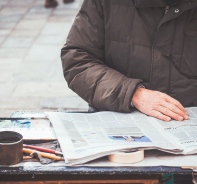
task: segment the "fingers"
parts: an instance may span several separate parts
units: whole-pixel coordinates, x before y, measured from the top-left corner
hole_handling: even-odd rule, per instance
[[[162,103],[161,112],[166,115],[172,118],[173,119],[180,121],[188,119],[188,114],[185,108],[176,100],[167,95],[165,96],[167,96],[166,101],[165,101]]]
[[[165,115],[162,113],[158,111],[153,111],[153,112],[152,116],[156,118],[164,121],[168,122],[172,119],[170,117]]]
[[[181,104],[180,102],[171,97],[167,95],[166,94],[167,99],[166,97],[166,101],[170,103],[175,105],[177,107],[183,112],[187,115],[188,115],[188,114],[186,110]]]
[[[160,112],[164,115],[165,115],[169,117],[178,121],[180,121],[184,120],[184,118],[185,114],[181,111],[178,109],[178,108],[173,111],[173,108],[172,110],[168,108],[161,106],[160,107],[159,112]],[[177,112],[179,113],[176,113]]]

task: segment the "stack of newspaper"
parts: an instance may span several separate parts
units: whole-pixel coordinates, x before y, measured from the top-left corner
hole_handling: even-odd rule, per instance
[[[155,149],[174,154],[197,154],[197,107],[193,107],[191,108],[187,108],[189,115],[189,120],[181,121],[182,122],[175,121],[165,122],[152,117],[147,116],[137,111],[130,113],[105,112],[89,113],[72,113],[50,112],[47,115],[53,125],[56,135],[58,139],[67,164],[70,165],[81,164],[113,153],[119,151],[133,151],[140,150]]]

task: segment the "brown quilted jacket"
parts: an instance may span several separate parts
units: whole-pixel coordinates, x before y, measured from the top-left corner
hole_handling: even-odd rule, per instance
[[[125,112],[131,112],[130,103],[137,84],[143,82],[146,88],[163,92],[171,96],[181,102],[183,106],[197,106],[197,0],[182,0],[181,3],[168,7],[163,0],[85,0],[76,18],[69,34],[65,45],[62,49],[61,55],[63,66],[64,75],[69,87],[90,104],[100,110],[107,110]]]

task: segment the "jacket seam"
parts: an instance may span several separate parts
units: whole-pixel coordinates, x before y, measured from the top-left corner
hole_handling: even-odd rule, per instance
[[[184,40],[182,52],[181,59],[178,69],[180,70],[178,71],[181,71],[181,67],[183,62],[183,54],[185,47],[185,34],[184,36]]]
[[[143,47],[151,49],[150,48],[151,45],[147,45],[137,44],[139,43],[135,44],[134,44],[130,42],[129,43],[121,41],[117,41],[109,39],[106,39],[106,41],[108,41],[118,43],[125,44],[130,46],[134,45],[138,47]]]
[[[176,30],[176,19],[174,19],[174,28],[172,42],[170,52],[170,54],[172,54],[174,47],[174,43]]]
[[[173,33],[172,37],[173,35],[171,46],[170,53],[170,57],[171,61],[169,63],[169,78],[168,85],[167,94],[170,92],[171,88],[170,82],[171,80],[171,73],[172,67],[171,66],[173,61],[172,60],[172,54],[174,43],[175,38],[176,26],[176,21],[174,18],[174,29]]]
[[[133,48],[133,44],[129,44],[131,47],[129,53],[129,66],[126,72],[127,77],[130,72],[130,75],[134,76],[133,75],[133,68],[131,66],[131,62],[132,64],[131,59],[131,53],[130,55],[131,51],[131,48]],[[133,17],[131,29],[133,29],[135,17],[136,15],[136,10],[134,10],[134,16]],[[131,33],[131,40],[133,36],[133,31],[131,30],[130,29]]]
[[[150,80],[149,78],[150,84],[150,89],[152,89],[152,81],[153,69],[154,57],[155,51],[154,47],[155,43],[155,40],[157,36],[158,30],[158,28],[157,28],[154,38],[152,45],[152,53],[151,51],[152,55],[152,60],[150,66]]]

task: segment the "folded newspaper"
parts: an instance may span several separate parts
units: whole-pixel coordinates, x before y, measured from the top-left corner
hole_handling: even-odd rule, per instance
[[[143,114],[137,111],[130,113],[124,113],[110,112],[106,111],[93,113],[73,113],[51,112],[47,113],[47,115],[53,125],[56,135],[58,139],[67,164],[68,165],[72,165],[81,164],[113,153],[119,151],[133,151],[140,150],[155,149],[174,154],[197,154],[197,107],[190,108],[186,108],[189,114],[189,120],[179,122],[173,120],[169,122],[165,122]]]

